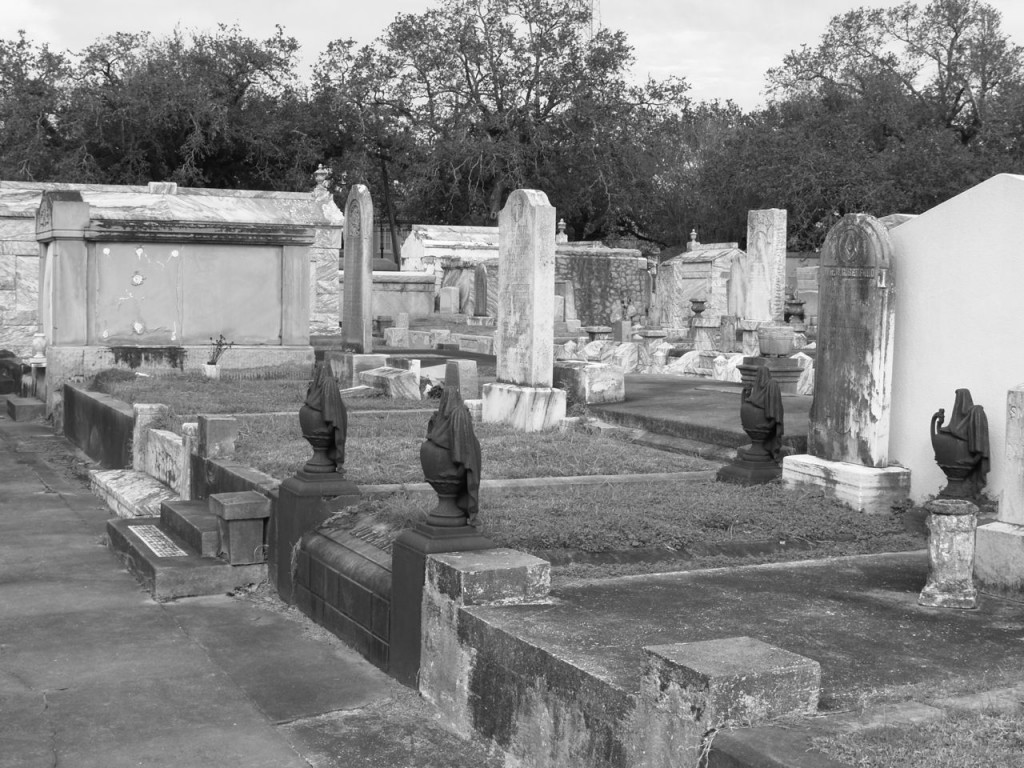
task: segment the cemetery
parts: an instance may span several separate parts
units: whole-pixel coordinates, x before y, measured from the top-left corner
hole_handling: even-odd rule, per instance
[[[949,701],[967,701],[989,689],[1021,691],[1020,667],[998,663],[1019,653],[1024,566],[1018,373],[1008,359],[997,377],[982,373],[984,359],[1009,342],[992,335],[957,354],[968,365],[935,366],[926,354],[963,324],[929,309],[951,290],[934,267],[935,253],[975,253],[1005,273],[1006,212],[1024,201],[1024,177],[996,176],[920,217],[846,216],[829,232],[818,265],[787,281],[784,210],[750,211],[747,249],[691,239],[684,253],[656,265],[636,253],[566,244],[544,192],[518,189],[509,196],[496,229],[418,228],[403,251],[401,270],[375,271],[368,239],[374,205],[366,187],[353,186],[342,216],[316,189],[308,201],[203,195],[156,185],[143,189],[0,189],[36,209],[34,238],[39,242],[38,330],[28,337],[5,398],[12,424],[45,417],[89,459],[92,492],[111,510],[105,536],[110,549],[158,602],[244,590],[260,584],[422,697],[450,734],[480,740],[528,765],[650,766],[728,763],[763,742],[775,721],[802,722],[782,748],[793,752],[869,725],[871,696],[892,719],[942,711],[929,687],[952,691]],[[337,328],[324,322],[327,258],[312,247],[342,230],[344,259],[334,281]]]

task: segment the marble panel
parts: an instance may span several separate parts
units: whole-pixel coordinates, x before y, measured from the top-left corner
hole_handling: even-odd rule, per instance
[[[511,425],[515,429],[528,432],[545,430],[559,426],[566,416],[566,394],[564,390],[550,387],[524,387],[501,382],[484,384],[482,395],[482,421],[486,423],[502,423]]]

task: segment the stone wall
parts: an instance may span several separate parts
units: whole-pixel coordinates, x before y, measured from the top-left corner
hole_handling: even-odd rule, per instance
[[[22,357],[29,357],[31,353],[31,340],[38,324],[39,248],[35,240],[35,218],[11,217],[0,217],[0,349],[7,349]]]
[[[573,286],[578,317],[584,326],[610,323],[613,312],[622,301],[634,305],[642,315],[649,309],[651,302],[651,287],[646,258],[636,250],[562,246],[556,249],[555,280],[570,282]]]

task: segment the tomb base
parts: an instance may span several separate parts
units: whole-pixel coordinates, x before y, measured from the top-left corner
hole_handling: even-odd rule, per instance
[[[998,521],[978,527],[976,533],[976,545],[974,571],[980,590],[984,593],[1020,601],[1024,601],[1024,526]]]
[[[906,499],[910,490],[910,469],[896,466],[876,468],[843,462],[830,461],[808,454],[788,456],[783,459],[782,474],[783,483],[791,487],[821,487],[835,498],[856,510],[871,514],[888,514],[893,507]]]
[[[482,422],[487,423],[505,423],[520,431],[540,431],[558,426],[566,415],[566,392],[561,389],[546,387],[529,387],[499,382],[484,385],[482,395]]]
[[[554,382],[557,387],[566,391],[567,401],[576,404],[588,404],[621,402],[625,400],[624,369],[618,365],[577,361],[559,361],[554,364],[553,374]]]
[[[328,350],[324,354],[324,358],[342,389],[361,384],[359,373],[387,365],[387,356],[383,354],[366,354],[347,352],[340,352]]]
[[[973,609],[977,607],[977,591],[974,586],[972,575],[975,550],[975,530],[977,526],[977,506],[967,500],[937,499],[926,504],[925,508],[928,512],[927,524],[929,531],[929,573],[927,582],[918,599],[921,606],[962,609]]]

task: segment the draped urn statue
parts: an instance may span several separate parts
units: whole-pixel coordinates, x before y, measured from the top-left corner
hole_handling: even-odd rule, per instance
[[[457,388],[451,387],[444,390],[437,410],[431,417],[428,423],[426,438],[421,446],[420,459],[425,478],[438,495],[438,505],[427,516],[427,524],[442,527],[470,526],[479,527],[478,519],[481,449],[473,429],[472,417]]]
[[[784,414],[780,387],[772,378],[770,371],[766,366],[760,366],[757,371],[753,384],[741,392],[740,424],[751,441],[751,446],[738,449],[736,459],[718,472],[717,478],[722,481],[751,485],[769,482],[781,476],[781,453],[784,430]]]
[[[308,387],[304,403],[299,410],[299,419],[302,435],[310,443],[314,453],[299,472],[300,476],[319,477],[332,473],[344,475],[345,448],[347,433],[347,412],[340,393],[340,387],[328,364],[319,361],[314,368],[313,377]]]
[[[962,499],[975,499],[981,495],[989,469],[989,434],[987,417],[982,406],[974,404],[970,391],[964,388],[956,390],[953,410],[948,424],[944,426],[945,410],[940,408],[931,418],[931,440],[937,463],[949,481],[939,494],[939,498]]]

